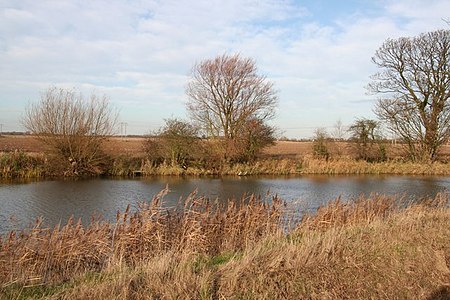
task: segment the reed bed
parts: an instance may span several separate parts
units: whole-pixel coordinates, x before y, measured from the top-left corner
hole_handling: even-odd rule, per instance
[[[308,217],[285,239],[269,238],[251,249],[246,249],[239,260],[233,260],[221,268],[221,283],[218,293],[225,299],[450,299],[450,233],[448,196],[440,195],[431,202],[403,207],[397,200],[373,196],[369,204],[361,199],[353,204],[348,204],[338,200],[322,208],[315,217]]]
[[[199,299],[447,299],[450,295],[450,203],[447,194],[439,194],[436,198],[408,204],[403,198],[375,195],[350,201],[336,200],[322,207],[314,214],[305,216],[286,231],[285,207],[279,198],[269,202],[253,196],[227,202],[223,207],[193,194],[176,207],[163,208],[164,190],[149,202],[140,204],[136,212],[128,210],[118,213],[116,222],[93,221],[87,226],[71,220],[63,227],[43,228],[39,220],[32,229],[6,235],[0,242],[0,299],[7,299]]]
[[[271,159],[263,159],[248,163],[225,164],[215,169],[209,169],[194,167],[183,168],[179,166],[173,166],[164,164],[157,166],[152,166],[149,164],[144,164],[143,171],[143,175],[173,175],[177,176],[186,175],[191,175],[195,176],[204,175],[236,175],[240,176],[263,175],[303,175],[314,174],[337,175],[368,174],[378,175],[383,174],[406,175],[450,175],[450,168],[448,163],[435,162],[431,163],[418,163],[406,161],[391,160],[383,162],[370,162],[344,157],[329,160],[319,159],[306,155],[306,156],[297,158]]]
[[[197,254],[214,255],[226,251],[237,251],[247,247],[261,238],[281,230],[281,201],[275,198],[269,203],[254,196],[228,202],[225,207],[193,194],[185,200],[182,207],[163,208],[162,199],[167,192],[167,188],[147,203],[140,203],[137,212],[130,213],[130,207],[124,212],[118,213],[116,222],[109,222],[94,220],[87,226],[83,226],[81,220],[75,221],[71,219],[65,225],[52,228],[43,228],[41,220],[37,220],[33,228],[20,232],[12,232],[0,241],[0,282],[7,286],[12,283],[31,284],[47,284],[67,280],[85,272],[98,272],[112,265],[121,264],[135,266],[168,251],[181,252],[190,251]]]
[[[119,156],[106,161],[103,171],[104,175],[121,176],[133,176],[137,173],[144,176],[153,176],[157,175],[170,176],[182,176],[235,175],[240,176],[263,175],[298,175],[317,174],[340,175],[363,174],[386,174],[409,175],[450,175],[449,163],[434,162],[430,163],[416,163],[408,161],[391,160],[384,162],[368,162],[361,160],[356,160],[345,156],[328,160],[314,158],[311,154],[295,158],[262,158],[253,162],[243,163],[224,163],[217,166],[207,168],[194,165],[185,167],[163,163],[156,165],[144,157],[137,157]],[[31,154],[19,151],[0,153],[0,178],[37,178],[57,176],[61,176],[60,172],[56,172],[53,160],[42,154]]]
[[[369,162],[362,160],[356,160],[351,158],[345,157],[327,160],[319,159],[315,159],[306,155],[301,161],[301,174],[327,174],[332,175],[363,174],[385,174],[408,175],[450,175],[450,169],[448,163],[432,162],[434,163],[418,163],[407,161],[390,160],[383,162]]]

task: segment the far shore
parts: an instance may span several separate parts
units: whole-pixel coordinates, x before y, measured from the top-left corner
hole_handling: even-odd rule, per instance
[[[414,163],[407,160],[402,153],[400,145],[392,143],[388,144],[388,160],[381,162],[369,162],[353,159],[351,143],[343,141],[329,141],[330,155],[329,159],[315,158],[312,151],[313,141],[276,141],[274,145],[267,147],[256,161],[249,163],[224,164],[217,168],[208,168],[192,165],[187,167],[175,166],[165,163],[155,166],[146,159],[143,144],[145,137],[139,136],[128,136],[126,137],[112,137],[107,139],[104,146],[104,152],[112,158],[111,163],[104,175],[119,176],[141,176],[164,175],[170,176],[191,175],[195,176],[208,175],[235,175],[239,176],[266,175],[345,174],[386,174],[409,175],[439,175],[446,176],[450,175],[450,166],[448,162],[450,157],[450,145],[444,145],[441,150],[439,161],[431,163]],[[46,147],[39,142],[34,136],[26,135],[1,135],[0,140],[0,178],[42,178],[63,176],[51,172],[51,164],[46,157]]]

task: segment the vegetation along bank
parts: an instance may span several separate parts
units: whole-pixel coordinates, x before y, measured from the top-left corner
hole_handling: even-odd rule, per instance
[[[200,61],[193,66],[186,87],[186,109],[190,122],[177,118],[167,118],[161,127],[142,139],[139,150],[130,155],[118,151],[108,152],[105,145],[117,132],[119,113],[111,107],[107,96],[93,94],[86,96],[74,89],[50,87],[41,95],[41,99],[27,106],[21,123],[43,148],[37,155],[3,152],[0,157],[1,177],[79,176],[114,175],[175,175],[188,174],[192,175],[298,174],[318,173],[335,174],[387,173],[402,174],[448,174],[447,167],[441,164],[448,160],[445,154],[450,137],[450,30],[437,30],[410,37],[388,39],[376,50],[372,59],[379,71],[372,76],[367,88],[372,94],[380,96],[373,109],[378,120],[355,116],[354,122],[345,126],[338,121],[332,133],[323,128],[317,128],[310,140],[310,150],[295,153],[294,157],[271,156],[269,148],[280,145],[280,133],[268,122],[274,118],[279,99],[274,83],[259,71],[255,60],[238,54],[225,54]],[[5,149],[5,137],[1,135],[0,144]]]
[[[262,153],[252,161],[240,162],[221,162],[207,156],[197,160],[190,158],[180,163],[175,162],[169,157],[150,155],[146,154],[145,144],[149,138],[155,144],[155,138],[131,137],[113,137],[106,140],[104,146],[104,161],[90,176],[104,175],[115,176],[190,175],[196,176],[205,175],[292,175],[315,174],[379,174],[420,175],[450,175],[450,168],[447,159],[450,147],[446,145],[442,149],[440,160],[428,163],[416,162],[403,159],[398,153],[402,150],[397,146],[390,144],[387,148],[388,157],[384,160],[378,160],[368,161],[357,157],[352,142],[341,142],[327,141],[328,157],[313,154],[316,142],[298,141],[276,141],[273,145],[266,147]],[[0,174],[2,178],[42,178],[59,176],[76,176],[73,170],[71,171],[50,153],[46,152],[45,148],[34,136],[11,136],[5,135],[0,138],[2,148],[0,155]]]

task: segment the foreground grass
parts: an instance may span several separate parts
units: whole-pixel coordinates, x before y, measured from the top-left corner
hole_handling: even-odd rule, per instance
[[[139,211],[134,214],[127,212],[118,215],[117,222],[92,222],[88,227],[72,222],[61,228],[41,228],[39,224],[30,230],[6,236],[0,243],[0,299],[222,299],[447,299],[450,295],[450,211],[448,197],[444,195],[416,204],[407,205],[399,199],[376,195],[350,203],[337,200],[319,209],[315,215],[305,217],[299,222],[286,223],[286,212],[283,203],[275,198],[271,204],[254,197],[238,201],[232,201],[220,208],[192,194],[181,209],[163,209],[161,205],[163,193],[154,198],[151,203],[142,204]]]

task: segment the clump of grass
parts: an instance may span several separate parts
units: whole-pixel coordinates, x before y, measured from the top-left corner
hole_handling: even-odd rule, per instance
[[[299,162],[291,159],[265,159],[259,160],[249,163],[240,163],[226,166],[225,165],[221,171],[222,174],[229,175],[237,175],[241,176],[254,175],[284,175],[299,174],[300,168]]]
[[[448,194],[439,194],[436,198],[408,204],[400,198],[375,195],[350,201],[337,200],[320,208],[316,213],[305,217],[288,231],[282,221],[283,205],[277,198],[270,204],[252,196],[239,201],[230,201],[223,207],[216,206],[205,199],[191,195],[181,207],[166,209],[162,206],[164,191],[150,202],[142,204],[137,212],[131,213],[129,209],[119,214],[115,223],[94,221],[86,227],[72,221],[60,228],[43,229],[38,222],[31,230],[6,236],[0,243],[0,298],[43,297],[50,299],[326,299],[436,299],[450,296],[450,212]]]
[[[0,178],[35,178],[44,176],[46,172],[47,166],[47,162],[45,158],[41,155],[36,155],[32,156],[21,151],[15,151],[11,152],[6,152],[0,153]]]
[[[325,230],[330,228],[334,228],[338,226],[344,226],[360,224],[361,222],[365,223],[369,223],[375,219],[384,217],[397,211],[400,204],[406,202],[404,200],[382,195],[375,195],[377,194],[367,197],[361,196],[353,201],[342,201],[340,197],[324,206],[319,207],[317,211],[314,215],[307,215],[302,219],[301,226],[317,230]]]
[[[141,170],[143,165],[144,165],[145,160],[137,157],[127,156],[119,156],[115,157],[111,160],[109,168],[108,173],[113,176],[132,176],[133,172]]]

